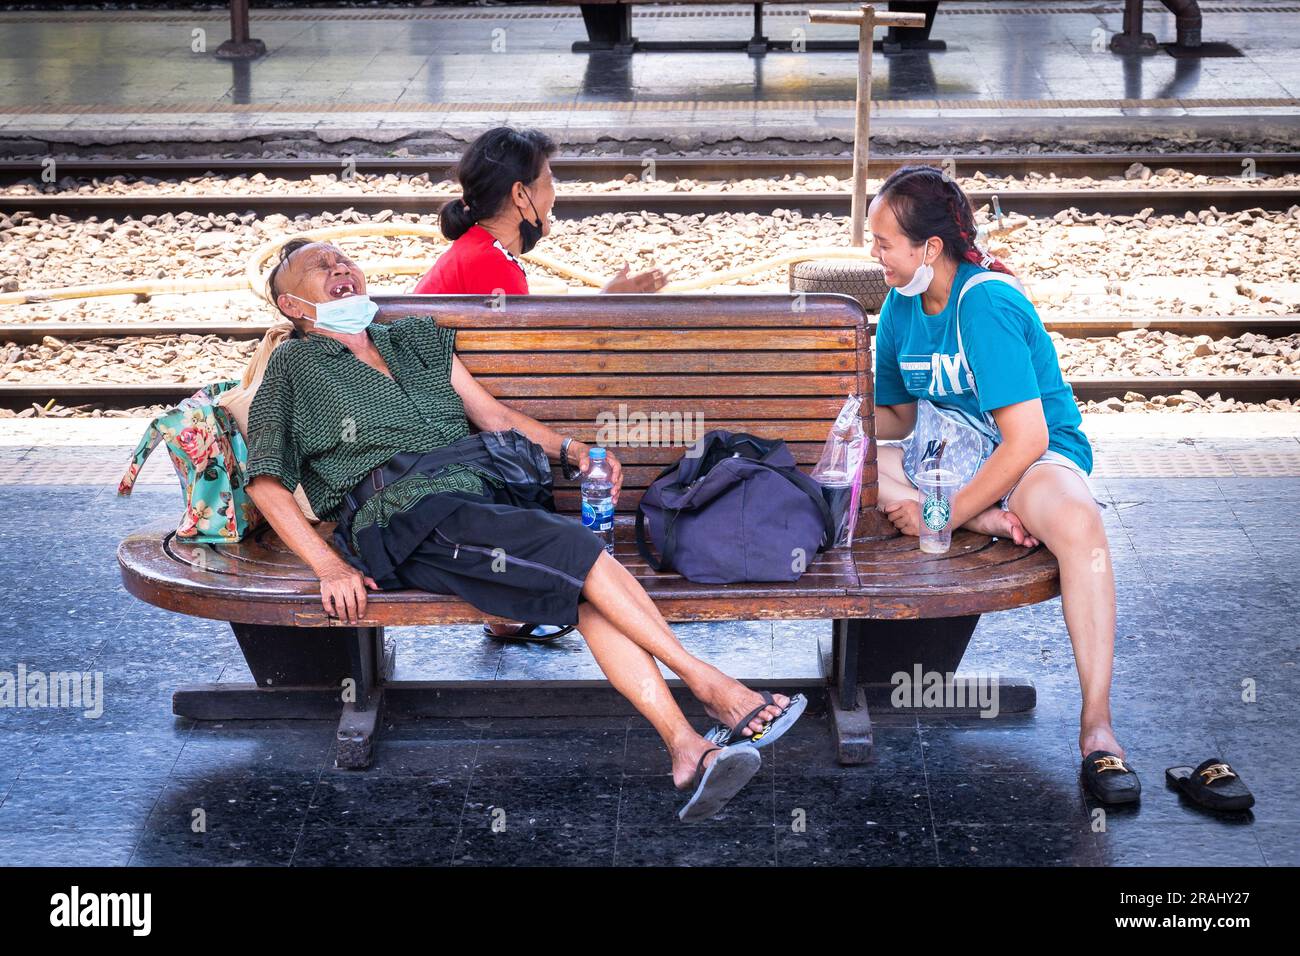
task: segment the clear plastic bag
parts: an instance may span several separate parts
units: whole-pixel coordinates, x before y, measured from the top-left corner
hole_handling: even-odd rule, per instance
[[[811,476],[822,485],[823,493],[836,524],[837,532],[833,547],[842,547],[851,545],[859,507],[862,475],[868,442],[860,417],[861,397],[851,394],[840,411],[826,441],[820,458]]]
[[[903,471],[913,485],[917,485],[917,474],[924,460],[933,456],[940,442],[944,443],[943,467],[955,473],[958,488],[968,484],[996,448],[1000,440],[1000,433],[983,420],[976,419],[959,409],[946,407],[921,399],[917,403],[917,419],[912,433],[903,442]]]

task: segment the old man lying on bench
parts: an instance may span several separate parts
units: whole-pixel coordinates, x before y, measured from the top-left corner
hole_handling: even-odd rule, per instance
[[[319,576],[324,610],[351,623],[365,615],[367,589],[412,588],[457,595],[483,612],[515,620],[575,623],[609,681],[655,726],[670,752],[674,785],[694,793],[679,815],[686,821],[715,814],[756,773],[762,761],[758,749],[784,732],[804,710],[805,698],[755,692],[685,650],[635,577],[605,551],[601,540],[573,517],[556,514],[529,497],[528,474],[560,459],[562,447],[584,473],[591,466],[587,446],[501,403],[471,376],[454,352],[455,331],[421,315],[376,324],[364,277],[356,265],[329,243],[287,242],[268,280],[268,296],[294,327],[293,337],[274,348],[251,406],[248,423],[250,496],[282,539]],[[661,676],[656,659],[680,677],[713,718],[732,728],[726,747],[715,747],[691,728]],[[316,515],[337,522],[333,548],[316,534],[291,494],[301,484]],[[619,463],[610,455],[616,498],[622,479]]]

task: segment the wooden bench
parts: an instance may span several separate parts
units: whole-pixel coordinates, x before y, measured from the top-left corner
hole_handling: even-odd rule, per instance
[[[763,10],[766,0],[750,0],[753,12],[753,32],[748,40],[697,39],[693,40],[641,40],[632,35],[632,6],[649,3],[660,5],[717,5],[720,0],[541,0],[547,5],[579,5],[588,37],[587,41],[574,41],[571,52],[589,52],[610,51],[623,54],[644,51],[666,51],[670,52],[743,50],[753,55],[761,55],[771,51],[788,51],[792,49],[793,39],[771,39],[764,34]],[[944,41],[929,39],[939,0],[892,0],[885,5],[890,11],[924,13],[926,18],[924,27],[912,28],[891,27],[883,39],[876,42],[876,49],[893,54],[905,50],[941,50],[946,48]],[[804,39],[803,49],[811,51],[855,51],[859,42],[855,39]],[[806,20],[795,20],[795,26],[806,27]]]
[[[840,294],[770,295],[508,297],[502,307],[485,297],[383,296],[377,322],[422,313],[458,329],[457,351],[465,365],[492,393],[541,421],[594,443],[600,414],[673,413],[703,429],[720,428],[784,438],[805,471],[814,464],[834,418],[848,393],[862,393],[864,427],[874,436],[869,330],[860,304]],[[176,541],[172,514],[127,537],[117,552],[125,588],[143,601],[184,614],[231,622],[255,683],[192,686],[174,692],[174,713],[197,719],[339,717],[338,766],[366,767],[381,710],[442,717],[633,713],[631,706],[604,681],[395,681],[386,626],[480,623],[485,615],[455,597],[414,591],[371,592],[362,626],[343,626],[323,613],[316,576],[265,527],[237,545],[196,545]],[[616,557],[638,578],[669,621],[828,619],[835,623],[817,680],[751,680],[758,689],[805,690],[830,711],[842,763],[865,762],[873,752],[868,705],[888,696],[890,676],[899,671],[955,672],[980,613],[1046,600],[1059,594],[1058,569],[1052,554],[960,530],[946,555],[922,554],[915,538],[899,536],[878,509],[875,450],[866,465],[857,540],[852,548],[823,551],[795,583],[707,585],[651,570],[638,555],[629,526],[639,497],[663,466],[681,456],[681,444],[610,445],[626,467],[616,526]],[[998,705],[1004,714],[1034,707],[1034,690],[1024,681],[1003,679]],[[564,480],[557,469],[555,498],[561,512],[577,514],[578,483]],[[703,713],[682,686],[673,685],[688,713]],[[323,522],[317,531],[329,542],[332,525]]]

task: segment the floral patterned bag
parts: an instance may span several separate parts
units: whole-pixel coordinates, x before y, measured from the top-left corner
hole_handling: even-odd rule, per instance
[[[146,460],[161,440],[165,443],[185,497],[185,511],[176,531],[177,537],[196,543],[230,543],[238,541],[261,522],[262,517],[247,495],[245,470],[247,457],[245,441],[226,410],[213,402],[221,393],[239,384],[236,380],[206,386],[153,420],[143,436],[119,485],[118,495],[129,495]]]

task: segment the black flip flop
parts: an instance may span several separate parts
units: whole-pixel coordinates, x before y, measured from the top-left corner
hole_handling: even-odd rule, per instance
[[[684,790],[694,787],[692,797],[677,815],[682,822],[693,822],[714,816],[746,785],[761,768],[762,757],[754,747],[744,746],[710,747],[701,756],[692,780]],[[722,751],[708,767],[704,767],[704,758],[715,750]]]
[[[535,643],[549,643],[574,630],[576,625],[560,626],[559,630],[552,633],[533,634],[539,628],[555,627],[557,625],[550,625],[527,623],[521,623],[512,631],[502,634],[492,631],[490,625],[485,623],[483,627],[484,635],[497,640],[514,640]]]
[[[1086,789],[1100,802],[1112,805],[1132,803],[1139,800],[1141,789],[1140,781],[1136,773],[1119,757],[1111,752],[1098,750],[1091,753],[1083,760],[1081,772]]]
[[[1252,793],[1236,772],[1224,761],[1218,758],[1209,758],[1195,768],[1184,766],[1171,767],[1166,770],[1166,784],[1202,807],[1218,811],[1238,811],[1248,809],[1254,805],[1255,800]]]
[[[792,695],[789,702],[776,717],[767,722],[756,732],[748,737],[742,732],[754,718],[767,707],[775,705],[774,697],[769,691],[760,691],[764,702],[730,728],[719,722],[703,735],[705,740],[720,746],[731,746],[737,744],[747,744],[760,748],[773,742],[786,732],[799,718],[806,708],[808,701],[803,694]]]

